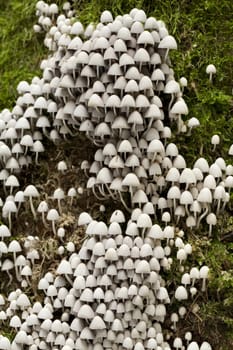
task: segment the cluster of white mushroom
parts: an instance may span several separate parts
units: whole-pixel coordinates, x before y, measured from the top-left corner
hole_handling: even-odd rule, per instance
[[[59,140],[84,132],[98,148],[91,164],[84,160],[81,166],[89,178],[86,186],[99,199],[121,200],[126,210],[124,214],[120,209],[113,212],[109,226],[104,221],[95,221],[86,211],[79,216],[78,224],[85,227],[87,237],[78,253],[70,241],[66,251],[61,248],[58,252],[62,257],[55,274],[48,272],[40,279],[37,290],[44,292],[40,302],[28,300],[25,290],[30,284],[33,264],[39,255],[36,249],[37,238],[29,237],[24,242],[24,254],[20,245],[15,239],[7,245],[2,241],[0,247],[2,262],[1,269],[9,274],[9,285],[12,279],[10,272],[15,266],[15,274],[21,288],[0,299],[0,320],[7,323],[17,332],[12,344],[5,336],[0,336],[0,349],[26,349],[99,350],[104,349],[211,350],[210,344],[204,341],[200,346],[193,340],[191,332],[186,332],[184,341],[176,335],[177,322],[185,316],[189,300],[196,296],[199,287],[204,292],[209,270],[207,266],[189,268],[184,264],[192,252],[192,246],[184,241],[184,232],[177,227],[181,222],[184,227],[197,228],[204,217],[207,221],[210,235],[217,216],[229,200],[229,194],[233,184],[233,167],[225,164],[224,158],[218,158],[210,166],[205,158],[197,159],[192,168],[187,168],[185,160],[174,143],[170,143],[172,123],[176,123],[177,132],[189,132],[200,124],[195,117],[185,121],[181,118],[189,113],[182,95],[187,82],[184,77],[177,82],[170,64],[169,50],[177,48],[176,41],[168,32],[163,22],[147,16],[143,10],[134,9],[128,14],[114,18],[109,11],[103,11],[98,25],[90,24],[86,29],[75,17],[70,3],[65,4],[61,16],[56,4],[49,5],[39,0],[37,6],[38,23],[34,27],[35,32],[46,31],[44,44],[50,51],[49,57],[41,62],[42,76],[33,78],[31,83],[21,82],[18,87],[19,96],[12,111],[4,110],[0,115],[0,128],[1,132],[0,157],[2,168],[0,175],[6,194],[6,200],[2,202],[3,219],[7,225],[0,225],[0,237],[9,237],[12,228],[11,213],[18,214],[25,197],[29,198],[30,206],[34,219],[38,218],[31,198],[37,195],[37,211],[41,213],[44,226],[51,220],[54,236],[62,240],[64,236],[64,228],[54,226],[62,212],[61,202],[65,197],[64,189],[58,188],[51,194],[55,206],[49,210],[47,199],[39,200],[39,192],[31,184],[23,191],[14,191],[20,187],[20,169],[32,163],[34,152],[37,165],[39,153],[44,151],[43,141],[45,137],[57,144]],[[172,292],[164,272],[175,267],[180,270],[181,278]],[[77,192],[82,195],[82,188],[71,187],[67,194],[71,207]],[[169,314],[169,305],[175,298],[177,311]],[[66,169],[66,164],[60,161],[58,169],[63,173]],[[167,329],[163,321],[170,318]],[[215,137],[212,143],[216,145],[219,140]]]
[[[56,51],[47,61],[43,61],[44,76],[53,88],[55,82],[56,110],[53,123],[58,129],[59,134],[73,134],[77,128],[102,147],[96,152],[93,163],[83,162],[82,167],[91,175],[86,186],[91,189],[98,199],[102,196],[114,199],[120,198],[126,209],[147,204],[153,212],[166,212],[165,221],[173,216],[178,224],[181,217],[186,217],[187,227],[198,227],[201,220],[206,217],[211,231],[216,222],[215,212],[219,212],[230,198],[225,188],[230,189],[233,184],[233,166],[227,167],[223,158],[218,158],[210,167],[205,159],[201,158],[196,161],[192,169],[187,168],[185,160],[179,153],[175,143],[167,143],[171,136],[171,129],[164,122],[176,121],[179,132],[198,126],[200,122],[193,117],[184,124],[181,116],[189,113],[181,92],[188,82],[183,77],[179,83],[175,80],[173,71],[169,66],[168,51],[177,47],[175,40],[168,32],[163,22],[151,17],[147,18],[142,10],[132,10],[130,14],[113,18],[109,12],[104,12],[101,17],[101,22],[96,27],[89,25],[85,30],[79,21],[74,22],[62,15],[57,18],[56,26],[52,25],[47,29],[46,41],[50,42],[49,48]],[[168,107],[163,105],[167,95],[171,96]],[[130,201],[123,195],[128,189],[131,197]],[[217,134],[212,142],[216,146]],[[79,36],[89,39],[83,41]]]
[[[7,304],[6,312],[2,312],[1,316],[3,321],[9,318],[9,326],[18,331],[12,344],[12,349],[18,346],[30,349],[44,348],[79,349],[186,349],[193,350],[197,349],[206,350],[212,349],[206,341],[199,347],[192,337],[191,332],[186,332],[184,342],[180,337],[176,337],[169,346],[170,334],[165,337],[162,325],[167,315],[167,307],[170,303],[170,298],[174,297],[180,302],[187,300],[189,295],[194,296],[197,292],[196,286],[202,278],[202,289],[205,290],[205,285],[209,269],[205,265],[199,270],[195,268],[183,274],[181,284],[172,295],[168,295],[167,282],[162,276],[162,270],[170,270],[172,263],[172,250],[175,246],[181,265],[192,251],[191,246],[183,243],[181,231],[176,237],[174,227],[168,225],[163,229],[157,224],[153,225],[149,215],[134,211],[124,230],[126,220],[123,212],[117,210],[111,215],[109,227],[102,221],[94,221],[89,214],[84,212],[79,217],[78,224],[87,226],[86,231],[88,236],[78,253],[74,252],[68,258],[64,258],[57,267],[56,276],[48,272],[39,282],[37,290],[42,290],[45,295],[43,303],[36,302],[32,304],[25,294],[20,290],[10,294],[7,302],[2,298],[2,305]],[[186,311],[186,307],[180,305],[177,313],[171,313],[170,324],[172,330],[176,331],[178,320],[184,318]],[[24,312],[19,317],[20,310]]]

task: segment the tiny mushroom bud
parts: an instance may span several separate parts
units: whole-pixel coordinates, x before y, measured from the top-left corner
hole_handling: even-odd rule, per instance
[[[70,206],[74,205],[73,204],[73,201],[76,196],[77,196],[77,192],[75,188],[73,187],[71,187],[68,191],[67,196],[70,197]]]
[[[60,171],[63,175],[67,169],[67,166],[65,161],[60,161],[57,166],[58,171]]]
[[[57,231],[57,235],[60,239],[61,238],[62,241],[65,236],[65,229],[63,227],[59,227]]]
[[[200,123],[198,119],[194,117],[192,117],[192,118],[188,120],[188,123],[189,131],[188,135],[191,135],[191,131],[192,129],[197,127],[200,126]]]

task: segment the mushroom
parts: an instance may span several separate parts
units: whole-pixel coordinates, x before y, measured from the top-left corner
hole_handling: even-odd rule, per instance
[[[11,241],[8,247],[8,252],[13,253],[14,264],[15,268],[16,277],[18,281],[21,281],[21,275],[20,277],[19,272],[16,265],[16,253],[18,253],[22,251],[22,249],[18,241],[16,240],[12,240],[14,241]]]
[[[45,214],[48,210],[48,205],[46,201],[41,201],[39,204],[38,208],[37,209],[38,212],[42,214],[42,220],[45,227],[47,226],[47,224],[45,218]]]
[[[186,288],[184,286],[181,286],[177,287],[177,288],[175,292],[175,298],[179,301],[183,300],[187,300],[188,298],[188,294]]]
[[[47,214],[47,219],[48,221],[52,221],[52,228],[54,235],[55,236],[56,236],[56,232],[55,223],[59,218],[59,214],[56,209],[50,209]]]
[[[209,76],[209,80],[211,84],[213,81],[213,75],[216,74],[216,68],[213,64],[209,64],[206,68],[206,72]]]
[[[177,45],[176,41],[174,37],[170,35],[166,35],[160,42],[158,46],[159,49],[166,49],[165,55],[164,57],[164,61],[168,60],[167,59],[168,54],[170,49],[177,49]]]
[[[70,275],[73,275],[73,272],[69,262],[67,260],[63,259],[60,263],[56,271],[59,275],[64,275],[67,280],[70,284],[72,287],[73,283],[73,282],[71,278],[70,279]]]
[[[53,198],[56,199],[57,199],[58,203],[58,205],[59,213],[62,214],[61,200],[65,198],[65,196],[64,192],[61,188],[57,188],[54,192],[53,194]]]
[[[33,203],[32,198],[35,197],[39,197],[39,193],[35,186],[31,185],[28,185],[25,189],[24,191],[24,195],[25,197],[29,197],[29,199],[31,211],[35,220],[37,219],[36,213]]]
[[[10,193],[11,195],[14,188],[15,187],[19,187],[19,182],[16,176],[14,175],[10,175],[7,179],[5,183],[6,188],[7,187],[10,187]]]
[[[38,159],[39,153],[41,153],[45,151],[44,147],[41,141],[40,140],[36,140],[33,144],[32,149],[33,153],[34,151],[36,155],[35,156],[35,162],[38,166],[39,162],[38,164]]]
[[[213,149],[211,150],[215,151],[217,144],[218,146],[220,142],[220,138],[219,135],[213,135],[211,138],[211,144],[213,145]]]
[[[1,269],[2,271],[6,271],[7,274],[9,278],[9,280],[7,284],[8,285],[10,285],[12,283],[13,277],[10,272],[10,270],[14,267],[14,263],[9,259],[5,259],[2,264]]]
[[[0,236],[3,242],[4,238],[12,236],[11,235],[11,233],[8,227],[7,226],[2,224],[1,226],[0,224]]]
[[[180,86],[181,84],[181,90],[183,94],[183,92],[185,87],[187,87],[188,83],[186,78],[185,77],[181,77],[179,80]]]
[[[216,216],[214,213],[210,213],[206,218],[206,221],[209,226],[209,237],[211,236],[212,232],[212,226],[216,225],[217,221]]]
[[[3,217],[7,217],[8,219],[9,226],[9,230],[11,230],[12,226],[12,222],[11,217],[12,213],[17,213],[17,208],[14,201],[9,198],[8,197],[2,208],[2,215]]]
[[[199,225],[202,219],[203,218],[208,214],[209,208],[209,204],[212,203],[212,195],[211,191],[207,188],[206,187],[202,189],[201,190],[197,198],[198,201],[203,204],[203,205],[205,209],[201,216],[198,219],[197,223],[197,227],[199,227]]]
[[[181,116],[182,115],[187,115],[188,113],[188,108],[184,100],[180,97],[174,104],[169,112],[170,116],[175,116],[175,119],[177,119],[177,123],[178,133],[180,133],[182,124],[181,121],[182,121]]]
[[[193,117],[189,119],[188,122],[189,131],[188,135],[191,135],[191,131],[192,129],[200,126],[200,123],[198,119],[194,117]]]
[[[205,291],[206,289],[206,281],[208,277],[209,270],[208,266],[205,266],[205,265],[201,267],[200,270],[199,275],[200,279],[204,280],[202,282],[202,291]]]

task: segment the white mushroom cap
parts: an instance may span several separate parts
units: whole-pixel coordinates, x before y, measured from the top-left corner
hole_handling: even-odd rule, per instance
[[[57,221],[59,219],[59,215],[56,209],[50,209],[48,212],[47,216],[47,220],[50,221]]]
[[[170,113],[175,114],[182,114],[187,115],[188,113],[188,108],[183,98],[179,98],[172,107],[170,111]]]
[[[200,350],[212,350],[212,346],[207,342],[204,341],[201,345],[200,348]]]
[[[160,42],[158,46],[158,48],[162,48],[177,49],[177,45],[176,41],[174,37],[170,35],[168,35],[164,37]]]
[[[29,185],[25,188],[24,192],[24,196],[29,197],[37,197],[39,196],[39,192],[38,191],[34,185]]]
[[[194,341],[192,342],[188,345],[187,350],[199,350],[199,346],[198,346],[197,342]]]
[[[209,64],[206,68],[206,73],[209,74],[211,73],[214,74],[216,73],[216,68],[213,64]]]
[[[180,91],[180,87],[179,83],[174,80],[170,80],[170,82],[169,80],[165,86],[164,91],[164,93],[174,94],[172,93],[179,93]]]
[[[189,119],[188,122],[188,127],[191,128],[197,127],[200,126],[200,123],[198,119],[194,117],[193,117]]]
[[[177,288],[175,292],[175,298],[179,301],[188,299],[188,294],[186,288],[182,286],[181,286],[177,287]]]
[[[9,350],[11,349],[11,345],[10,340],[6,337],[1,335],[0,340],[0,348],[5,350]]]
[[[111,23],[113,22],[113,18],[111,12],[106,10],[107,11],[103,11],[100,18],[101,23]]]

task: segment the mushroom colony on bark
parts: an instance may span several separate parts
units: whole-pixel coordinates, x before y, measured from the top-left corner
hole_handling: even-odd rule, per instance
[[[147,16],[144,11],[134,8],[127,14],[115,17],[108,11],[103,12],[97,25],[91,24],[86,27],[77,19],[70,3],[65,3],[61,15],[57,5],[38,1],[36,8],[39,23],[34,26],[35,32],[45,32],[44,44],[50,52],[48,57],[41,62],[42,77],[34,77],[30,83],[23,81],[17,86],[18,98],[12,111],[5,109],[0,114],[0,158],[1,164],[0,179],[6,197],[1,199],[2,221],[0,228],[1,271],[9,281],[9,290],[14,277],[20,287],[7,295],[0,295],[0,320],[14,330],[15,336],[11,343],[6,336],[0,335],[0,349],[20,350],[24,349],[99,350],[104,349],[211,350],[211,344],[193,339],[192,333],[187,331],[183,338],[176,336],[177,324],[187,314],[188,300],[192,301],[199,290],[205,292],[209,269],[206,265],[196,267],[184,266],[192,252],[192,246],[186,242],[185,229],[197,229],[204,221],[208,224],[210,237],[218,215],[226,207],[233,184],[233,167],[219,157],[211,164],[203,157],[196,159],[190,169],[174,142],[169,142],[173,134],[189,133],[201,123],[195,118],[187,119],[188,108],[182,95],[188,81],[183,77],[176,82],[168,52],[177,48],[176,40],[169,34],[163,21]],[[113,213],[107,222],[95,219],[86,211],[76,218],[78,225],[85,228],[86,236],[80,250],[70,240],[66,249],[59,247],[60,261],[54,273],[48,272],[40,278],[37,288],[44,296],[38,301],[26,294],[30,285],[34,262],[42,258],[37,250],[38,238],[32,235],[25,238],[23,246],[14,236],[12,217],[18,217],[24,207],[31,211],[32,220],[41,220],[46,227],[50,227],[52,235],[64,241],[65,229],[58,224],[63,210],[61,203],[66,197],[72,207],[74,198],[83,194],[83,188],[70,188],[67,195],[60,186],[51,195],[54,206],[49,205],[47,199],[33,184],[21,189],[20,171],[40,162],[40,154],[45,151],[44,140],[48,139],[56,144],[83,132],[97,148],[91,162],[83,161],[81,166],[87,177],[86,190],[94,195],[101,204],[106,199],[113,200]],[[173,292],[169,288],[170,282],[166,274],[174,265],[179,267],[180,283]],[[217,69],[211,64],[206,70],[211,81]],[[65,174],[67,167],[65,161],[59,161],[57,170]],[[219,135],[214,135],[211,141],[214,151],[220,141]],[[114,208],[120,202],[122,210]],[[102,204],[99,211],[105,211]],[[232,146],[228,154],[233,154]]]

